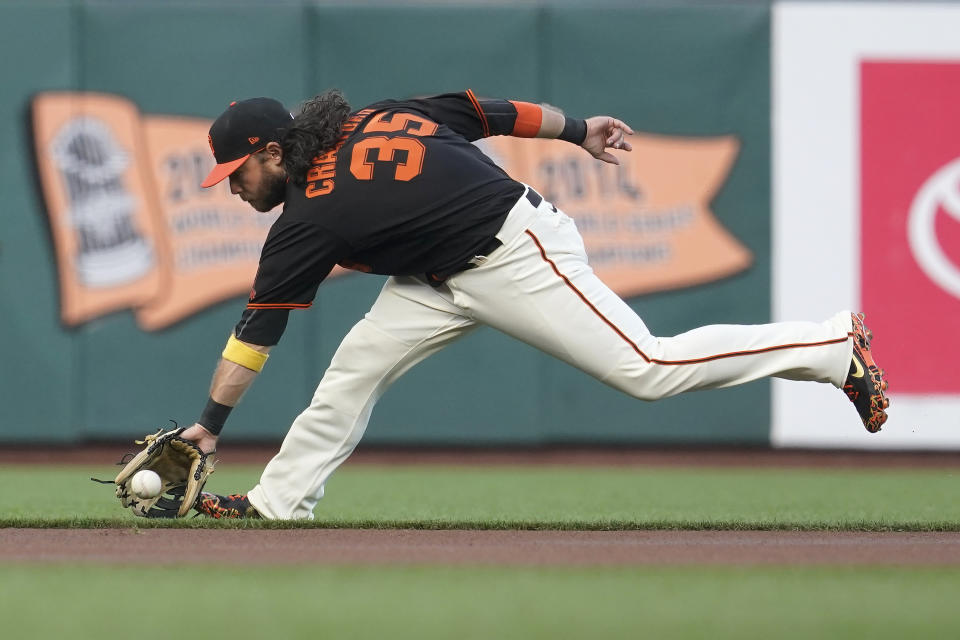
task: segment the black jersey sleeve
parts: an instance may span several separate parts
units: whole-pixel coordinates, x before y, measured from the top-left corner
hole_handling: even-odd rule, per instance
[[[235,329],[235,336],[242,341],[255,345],[272,346],[278,343],[286,327],[289,311],[293,309],[305,309],[310,307],[320,284],[338,261],[344,259],[348,252],[348,245],[338,237],[318,225],[298,221],[284,224],[276,224],[271,230],[264,245],[257,273],[247,306]]]
[[[464,92],[444,94],[431,97],[405,101],[395,106],[408,106],[424,113],[435,121],[446,125],[470,141],[486,137],[500,135],[510,135],[514,128],[518,113],[514,104],[507,100],[493,99],[479,100],[470,89]]]

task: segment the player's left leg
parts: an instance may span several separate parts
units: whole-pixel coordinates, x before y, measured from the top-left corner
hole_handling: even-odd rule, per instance
[[[352,452],[363,436],[375,404],[393,383],[419,362],[470,332],[476,325],[437,291],[418,279],[407,277],[393,277],[388,280],[370,311],[351,330],[340,344],[308,407],[297,416],[284,439],[281,449],[265,468],[258,485],[249,492],[249,501],[259,514],[270,519],[289,519],[312,518],[314,507],[322,497],[326,480]]]

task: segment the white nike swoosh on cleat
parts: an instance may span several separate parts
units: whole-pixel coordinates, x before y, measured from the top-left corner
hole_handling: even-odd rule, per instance
[[[853,378],[863,378],[865,373],[863,366],[858,357],[853,357],[853,362],[855,366],[855,371],[850,374]]]

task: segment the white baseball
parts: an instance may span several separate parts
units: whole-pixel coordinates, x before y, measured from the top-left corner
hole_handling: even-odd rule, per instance
[[[155,472],[151,470],[141,470],[134,475],[131,480],[131,488],[136,495],[143,499],[154,498],[160,494],[162,485],[160,476]]]

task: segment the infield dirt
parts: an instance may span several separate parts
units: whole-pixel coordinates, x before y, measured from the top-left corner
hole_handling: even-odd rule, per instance
[[[522,565],[593,566],[650,565],[831,565],[960,566],[960,532],[750,531],[559,531],[351,529],[238,530],[230,529],[131,529],[0,529],[0,563],[158,564],[222,562],[267,565]],[[960,466],[960,455],[948,453],[890,453],[723,450],[613,451],[609,450],[543,449],[535,451],[434,450],[358,451],[351,464],[542,465],[870,468],[954,468]],[[118,458],[130,448],[122,445],[101,445],[57,450],[24,447],[0,449],[0,464],[100,464]],[[223,453],[231,463],[265,463],[273,453],[273,447],[239,446]]]
[[[404,565],[615,566],[638,565],[821,565],[960,566],[960,533],[723,531],[519,531],[315,529],[308,530],[58,529],[1,529],[0,534],[0,563],[186,564],[195,563],[253,564],[264,565]]]

